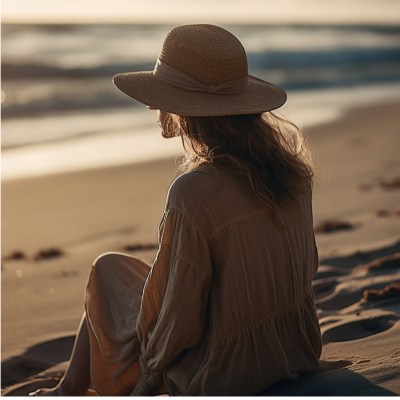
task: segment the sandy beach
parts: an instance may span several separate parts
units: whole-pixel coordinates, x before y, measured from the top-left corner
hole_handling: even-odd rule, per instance
[[[314,222],[320,258],[320,268],[314,280],[314,289],[324,344],[320,371],[271,388],[263,394],[279,395],[400,395],[400,131],[400,103],[390,102],[349,111],[341,120],[306,130],[316,168],[314,191]],[[176,162],[173,158],[149,163],[6,181],[2,189],[2,382],[3,394],[24,395],[37,387],[54,385],[65,367],[73,342],[73,337],[83,311],[83,299],[87,277],[93,260],[101,253],[108,251],[128,252],[151,263],[156,251],[157,229],[169,185],[176,175]]]

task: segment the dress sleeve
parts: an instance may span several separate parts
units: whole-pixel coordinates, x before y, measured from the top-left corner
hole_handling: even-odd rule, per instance
[[[201,341],[207,327],[207,311],[212,269],[207,242],[181,212],[177,210],[170,210],[165,212],[159,228],[159,250],[151,271],[148,276],[144,288],[141,307],[137,322],[137,329],[142,351],[142,356],[151,369],[163,369],[185,350],[195,346]]]

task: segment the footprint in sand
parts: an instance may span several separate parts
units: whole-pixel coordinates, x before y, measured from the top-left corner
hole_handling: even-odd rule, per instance
[[[319,309],[327,311],[328,310],[337,310],[342,309],[358,302],[363,299],[364,291],[379,290],[386,286],[387,281],[383,281],[371,282],[369,277],[365,278],[354,281],[350,284],[346,281],[338,283],[336,287],[330,292],[322,293],[319,295],[315,294],[316,300],[316,304]]]
[[[318,299],[323,298],[334,292],[335,288],[337,284],[337,280],[334,278],[326,278],[322,279],[312,281],[312,286],[315,298]]]
[[[377,317],[367,318],[340,323],[334,327],[326,329],[322,334],[322,340],[324,344],[331,342],[337,342],[348,341],[367,337],[387,330],[393,326],[399,318],[395,315],[390,314]]]
[[[335,310],[344,308],[360,301],[364,303],[368,301],[398,301],[400,294],[400,290],[398,286],[400,267],[400,252],[377,258],[369,262],[352,269],[346,268],[341,268],[342,272],[348,271],[348,274],[340,276],[323,278],[313,281],[313,288],[318,308],[322,310]],[[345,258],[340,263],[345,264]],[[320,273],[324,273],[323,267]],[[333,269],[338,268],[334,266]]]
[[[365,303],[378,302],[393,302],[397,303],[400,302],[400,282],[396,282],[391,284],[390,284],[381,289],[373,290],[368,290],[364,291],[363,297],[361,301],[364,305]]]
[[[352,271],[351,270],[344,268],[334,266],[324,265],[320,265],[317,272],[314,277],[314,281],[315,280],[330,278],[341,276],[348,274]]]
[[[363,271],[365,275],[379,275],[392,273],[400,270],[400,252],[393,254],[378,258],[366,264],[356,267],[355,271]]]

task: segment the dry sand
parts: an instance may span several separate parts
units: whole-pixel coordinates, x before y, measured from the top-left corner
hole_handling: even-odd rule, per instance
[[[399,158],[400,138],[400,104],[390,103],[351,111],[341,121],[314,128],[308,132],[317,170],[314,191],[314,216],[321,266],[313,282],[324,344],[320,371],[271,388],[264,394],[279,395],[400,395],[400,286],[393,283],[400,283],[400,167]],[[107,251],[124,251],[129,245],[132,253],[150,262],[154,256],[158,221],[162,213],[167,189],[175,174],[175,160],[165,160],[158,162],[5,182],[3,188],[2,332],[2,388],[8,387],[4,393],[23,395],[38,386],[53,385],[65,367],[83,308],[83,297],[87,276],[93,259],[100,253]]]

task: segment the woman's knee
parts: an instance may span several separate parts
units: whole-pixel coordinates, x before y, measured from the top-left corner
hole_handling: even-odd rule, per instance
[[[122,254],[114,252],[108,252],[100,255],[95,259],[92,265],[92,270],[101,271],[105,269],[109,269],[111,265],[115,264],[117,261],[122,255]]]
[[[108,252],[100,255],[93,261],[92,271],[94,270],[97,272],[105,271],[105,272],[109,271],[110,267],[122,266],[129,267],[133,266],[137,269],[143,269],[148,271],[151,267],[141,260],[132,256],[123,253],[115,252]]]

